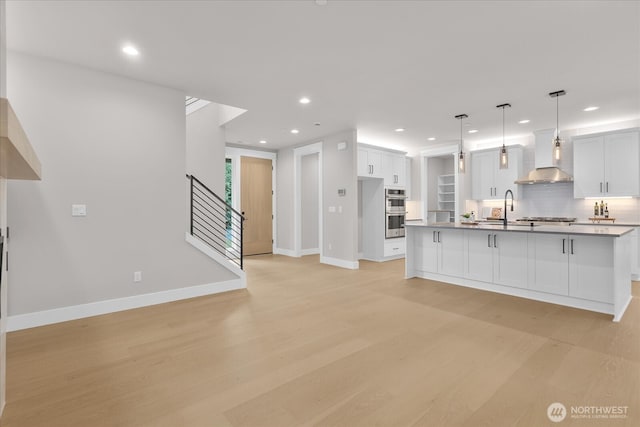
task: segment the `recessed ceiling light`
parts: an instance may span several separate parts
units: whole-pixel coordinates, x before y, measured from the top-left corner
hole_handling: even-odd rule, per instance
[[[122,52],[130,56],[137,56],[139,55],[139,51],[132,45],[127,45],[122,48]]]
[[[477,133],[479,131],[476,129],[472,129],[468,131],[468,133],[473,134],[473,133]]]
[[[259,143],[261,144],[265,144],[268,142],[265,140],[260,140]]]
[[[434,137],[430,137],[426,139],[429,141],[433,141],[437,139]]]
[[[292,129],[290,132],[293,134],[298,134],[299,132],[299,130],[297,129]]]
[[[594,111],[599,109],[599,107],[595,106],[589,106],[591,107],[584,108],[583,112],[584,111],[587,112]]]
[[[396,127],[395,132],[403,132],[406,130],[403,128],[397,128]]]
[[[523,119],[525,120],[521,120],[517,123],[521,124],[525,124],[530,122],[530,120],[528,119]]]
[[[311,102],[309,98],[307,97],[304,97],[300,98],[299,102],[302,104],[309,104]]]

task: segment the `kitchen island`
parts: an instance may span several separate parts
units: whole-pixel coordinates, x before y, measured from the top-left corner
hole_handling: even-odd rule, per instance
[[[630,252],[633,227],[612,227],[605,225],[545,226],[487,224],[469,225],[457,223],[426,223],[417,221],[406,223],[406,278],[417,277],[443,282],[604,313],[613,314],[613,321],[619,321],[631,300],[631,269]]]

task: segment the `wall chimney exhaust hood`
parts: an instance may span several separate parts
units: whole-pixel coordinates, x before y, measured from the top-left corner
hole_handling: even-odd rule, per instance
[[[529,174],[516,180],[514,184],[545,184],[573,182],[573,177],[560,169],[554,166],[552,158],[553,154],[551,143],[555,134],[555,129],[547,129],[545,130],[535,131],[535,165],[536,169],[532,170]]]

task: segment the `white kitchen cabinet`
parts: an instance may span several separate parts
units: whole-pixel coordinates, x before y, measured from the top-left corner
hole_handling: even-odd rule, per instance
[[[522,146],[509,146],[507,149],[509,157],[509,169],[499,169],[499,153],[500,149],[495,149],[471,152],[471,159],[472,193],[472,199],[477,200],[503,200],[506,190],[511,189],[516,200],[518,197],[518,186],[513,182],[518,179],[522,171],[523,155]]]
[[[463,266],[464,254],[464,234],[463,230],[437,229],[428,228],[424,230],[422,244],[422,255],[423,259],[421,268],[418,269],[429,272],[455,276],[459,276],[463,274],[464,270]]]
[[[383,164],[382,169],[384,176],[385,186],[405,188],[406,184],[406,165],[405,156],[400,154],[390,153],[384,152],[382,160]]]
[[[569,296],[595,301],[613,303],[613,287],[611,281],[613,274],[613,260],[614,248],[613,239],[603,237],[595,239],[583,236],[570,236],[568,240],[569,278]]]
[[[496,198],[497,191],[495,187],[495,170],[497,162],[496,160],[497,156],[493,151],[486,151],[482,152],[471,152],[472,195],[472,199],[479,200],[487,200]]]
[[[383,171],[383,155],[382,151],[369,148],[361,147],[359,144],[358,148],[357,163],[357,175],[363,177],[384,178]]]
[[[640,132],[636,129],[581,136],[573,138],[574,164],[574,198],[600,197],[640,196]]]
[[[392,239],[387,239],[384,244],[384,257],[402,257],[405,253],[405,238],[394,238]]]
[[[528,266],[527,257],[528,252],[527,243],[527,233],[489,231],[485,232],[473,231],[466,234],[467,251],[467,269],[465,277],[475,280],[522,288],[527,288],[527,270]]]
[[[522,288],[528,287],[528,277],[527,273],[528,265],[528,237],[527,233],[506,232],[494,232],[493,247],[494,254],[493,261],[493,282],[502,285]]]
[[[568,295],[569,291],[568,280],[569,271],[568,266],[568,236],[563,234],[531,234],[528,239],[529,245],[529,288],[533,290],[560,295]]]
[[[485,231],[475,231],[466,233],[467,255],[467,269],[465,277],[486,282],[493,282],[493,259],[494,255],[492,246],[493,232],[489,230]]]

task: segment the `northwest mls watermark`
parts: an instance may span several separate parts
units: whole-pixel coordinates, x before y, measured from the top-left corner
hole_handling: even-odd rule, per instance
[[[622,406],[610,405],[606,406],[598,405],[582,405],[570,406],[569,411],[562,403],[556,402],[549,405],[547,409],[547,415],[550,420],[557,423],[561,422],[568,417],[572,419],[607,419],[611,420],[618,419],[623,419],[627,418],[628,406]]]

